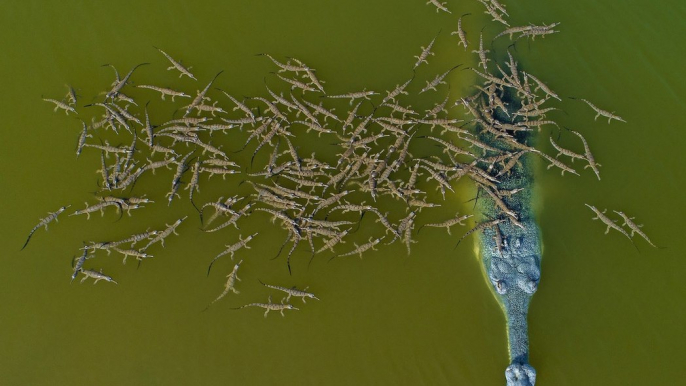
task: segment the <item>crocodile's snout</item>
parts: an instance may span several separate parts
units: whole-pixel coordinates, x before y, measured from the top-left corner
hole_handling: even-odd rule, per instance
[[[527,364],[521,364],[513,363],[506,369],[505,374],[507,382],[507,386],[531,386],[535,385],[536,375],[534,368]]]

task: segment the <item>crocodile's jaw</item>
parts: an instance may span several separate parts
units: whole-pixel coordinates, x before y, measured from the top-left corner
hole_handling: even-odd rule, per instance
[[[536,378],[536,373],[533,367],[527,364],[521,364],[513,363],[506,369],[505,373],[507,382],[507,386],[534,386]]]
[[[536,372],[528,363],[529,359],[529,349],[527,317],[530,300],[537,289],[540,278],[540,266],[541,256],[540,239],[537,226],[531,219],[523,221],[526,229],[522,230],[510,224],[505,224],[500,227],[503,239],[508,240],[507,245],[499,249],[493,240],[494,232],[490,230],[484,230],[479,239],[479,253],[488,281],[506,316],[509,355],[511,362],[505,373],[508,386],[535,385]]]

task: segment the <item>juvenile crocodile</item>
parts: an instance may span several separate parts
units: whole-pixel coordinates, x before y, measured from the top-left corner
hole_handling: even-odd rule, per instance
[[[244,305],[240,307],[234,308],[232,309],[240,309],[248,307],[258,307],[266,309],[264,316],[266,318],[269,311],[280,311],[282,317],[285,316],[283,312],[285,310],[297,310],[299,309],[287,303],[285,305],[284,302],[280,303],[272,303],[272,299],[270,294],[267,303],[252,303]]]

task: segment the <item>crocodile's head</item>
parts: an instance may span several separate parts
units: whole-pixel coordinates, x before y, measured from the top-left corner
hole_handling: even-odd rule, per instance
[[[505,374],[507,382],[507,386],[531,386],[535,385],[536,375],[534,368],[527,364],[512,363],[506,370]]]
[[[517,277],[517,285],[525,292],[529,294],[532,294],[536,292],[538,284],[538,280],[532,278],[527,276],[522,275],[522,276]]]

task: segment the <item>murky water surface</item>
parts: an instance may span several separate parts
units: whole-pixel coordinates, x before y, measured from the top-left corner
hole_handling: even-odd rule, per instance
[[[123,71],[142,61],[150,62],[145,81],[176,81],[153,44],[182,57],[203,81],[224,68],[218,84],[235,95],[263,94],[263,79],[273,67],[256,53],[296,56],[315,66],[331,91],[386,90],[407,79],[418,50],[442,30],[426,73],[438,73],[456,62],[472,63],[447,33],[456,29],[457,15],[472,12],[462,22],[471,44],[476,44],[481,27],[496,31],[477,3],[448,1],[454,15],[438,14],[422,1],[288,1],[215,2],[203,5],[187,2],[9,2],[0,13],[0,34],[3,38],[0,149],[0,196],[5,208],[0,233],[4,250],[0,282],[0,382],[4,385],[170,385],[174,384],[299,385],[503,385],[507,356],[504,318],[481,273],[469,241],[452,250],[460,229],[450,237],[440,228],[422,231],[410,257],[399,243],[357,259],[316,258],[308,270],[306,247],[293,256],[294,274],[289,278],[283,258],[270,262],[286,234],[257,220],[246,222],[240,233],[264,232],[265,237],[245,254],[239,295],[230,295],[205,312],[200,311],[221,292],[230,261],[218,261],[216,274],[204,277],[208,261],[237,237],[236,231],[209,235],[196,231],[200,221],[193,217],[139,269],[114,257],[99,262],[120,284],[69,284],[70,260],[84,241],[113,238],[169,223],[193,210],[186,200],[171,208],[155,204],[129,217],[64,217],[47,232],[39,229],[25,251],[18,252],[29,230],[48,212],[70,202],[79,208],[96,190],[98,155],[92,151],[75,160],[74,147],[81,123],[53,109],[39,97],[61,97],[68,82],[90,98],[111,82],[112,72],[100,65],[111,62]],[[513,24],[561,21],[561,33],[533,42],[520,41],[516,47],[522,67],[537,75],[561,95],[585,97],[623,116],[629,124],[593,122],[593,113],[584,105],[566,99],[555,118],[567,127],[582,129],[603,169],[600,183],[587,168],[580,178],[540,169],[537,178],[544,249],[542,280],[530,310],[531,363],[538,371],[540,385],[671,385],[683,375],[680,364],[686,361],[685,259],[682,232],[686,125],[679,118],[686,107],[686,77],[681,69],[686,52],[678,37],[685,34],[686,7],[682,1],[549,1],[506,1]],[[276,284],[306,286],[323,300],[294,303],[302,310],[264,318],[258,309],[230,310],[245,303],[264,301],[269,293],[256,279]],[[662,249],[653,249],[639,239],[635,247],[617,234],[606,234],[583,203],[630,212]],[[451,93],[466,92],[475,78],[458,70],[450,76]],[[445,204],[447,210],[465,210],[473,192],[462,187],[458,201]],[[215,180],[205,196],[231,187]],[[181,80],[184,89],[194,91],[195,83]],[[165,177],[159,195],[169,186]]]

